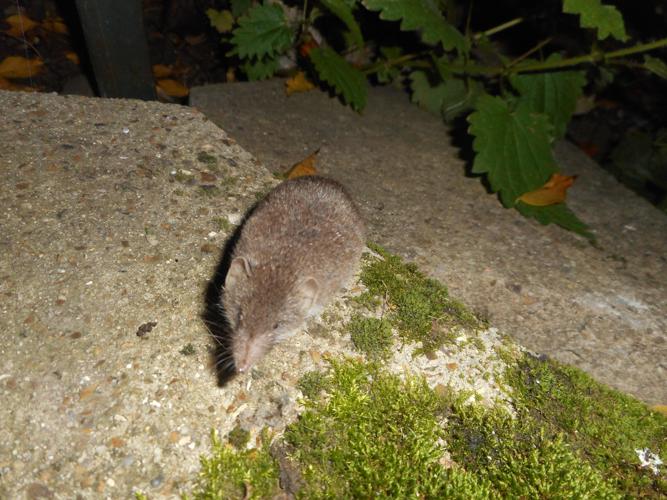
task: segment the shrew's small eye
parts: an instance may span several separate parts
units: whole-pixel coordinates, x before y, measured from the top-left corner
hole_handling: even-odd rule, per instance
[[[276,322],[275,324],[274,322],[272,329],[273,327],[273,331],[274,330],[278,329],[281,325],[281,323],[280,322]]]

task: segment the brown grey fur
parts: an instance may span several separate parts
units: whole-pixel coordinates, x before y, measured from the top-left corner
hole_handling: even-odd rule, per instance
[[[351,279],[355,272],[364,246],[364,225],[357,209],[344,188],[333,180],[315,176],[309,176],[283,182],[267,195],[252,212],[245,222],[233,251],[230,268],[225,281],[223,299],[224,313],[231,327],[231,351],[236,369],[242,372],[254,365],[277,343],[294,334],[303,324],[307,316],[318,313],[331,299],[335,293]]]

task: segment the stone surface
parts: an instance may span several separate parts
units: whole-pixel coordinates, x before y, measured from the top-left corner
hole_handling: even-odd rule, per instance
[[[225,241],[234,227],[223,219],[243,213],[260,192],[276,182],[255,160],[202,115],[184,107],[132,101],[67,98],[49,95],[0,92],[0,105],[6,114],[0,125],[3,144],[0,154],[0,401],[0,498],[77,498],[130,498],[134,489],[145,491],[153,498],[175,497],[181,488],[190,485],[199,468],[199,454],[208,452],[211,428],[225,434],[235,425],[231,408],[248,381],[239,378],[223,388],[217,386],[212,353],[214,348],[202,320],[207,284],[214,274]],[[292,390],[284,414],[295,413],[296,392]],[[193,355],[180,353],[190,343]],[[248,420],[256,409],[247,410]]]
[[[0,498],[131,498],[134,491],[143,491],[151,498],[175,498],[194,487],[201,454],[209,454],[211,429],[223,437],[237,425],[250,432],[252,445],[265,426],[277,435],[301,412],[297,382],[305,372],[326,367],[330,358],[359,356],[344,325],[351,312],[346,296],[364,291],[355,283],[322,314],[294,337],[273,349],[252,372],[222,382],[215,370],[217,347],[205,324],[216,330],[216,316],[209,313],[217,307],[224,245],[249,206],[278,180],[203,115],[185,107],[130,101],[0,92],[0,103],[9,118],[0,123],[4,146],[0,153],[0,402]],[[495,355],[496,346],[508,347],[493,328],[476,335],[483,349],[473,349],[461,331],[461,345],[452,345],[428,359],[412,360],[416,345],[400,343],[388,368],[398,373],[424,372],[433,387],[446,385],[475,392],[483,402],[509,400],[496,381],[505,368]]]
[[[301,373],[325,365],[328,357],[351,352],[349,337],[336,325],[331,332],[316,323],[270,353],[258,369],[219,387],[214,366],[215,345],[204,324],[211,283],[217,281],[222,248],[246,209],[276,180],[226,133],[192,109],[156,103],[0,92],[5,119],[0,122],[0,364],[0,498],[128,498],[138,489],[155,498],[174,498],[191,487],[199,467],[199,455],[208,452],[211,428],[224,435],[238,424],[254,433],[267,424],[277,433],[299,413],[297,381]],[[315,92],[284,103],[278,84],[229,88],[238,95],[222,95],[229,127],[241,140],[241,126],[258,140],[257,153],[271,167],[287,166],[321,145],[321,170],[340,176],[362,203],[373,238],[419,262],[450,285],[453,293],[493,315],[493,323],[528,341],[569,345],[579,364],[615,386],[628,388],[648,400],[664,400],[664,299],[664,225],[645,203],[631,196],[566,145],[561,151],[587,182],[576,188],[572,205],[599,230],[602,251],[559,229],[539,227],[499,208],[476,180],[467,178],[442,126],[391,91],[373,92],[369,110],[362,118]],[[499,370],[487,358],[499,336],[493,331],[485,332],[486,355],[453,347],[435,358],[411,362],[412,345],[395,352],[395,369],[428,369],[435,384],[463,380],[484,398],[495,401],[499,397],[484,369]],[[560,333],[570,323],[576,325],[567,337]],[[272,162],[265,151],[273,152],[281,162]]]
[[[317,167],[346,185],[360,203],[370,229],[370,239],[415,262],[428,273],[448,285],[452,294],[490,319],[492,323],[527,347],[580,367],[599,380],[653,404],[667,402],[667,218],[648,203],[625,188],[568,142],[557,145],[557,158],[565,173],[580,175],[567,200],[571,208],[593,228],[598,240],[598,247],[555,226],[544,227],[502,207],[494,196],[489,196],[479,179],[466,176],[465,145],[459,137],[452,138],[439,119],[410,104],[403,92],[389,88],[371,90],[367,109],[360,115],[340,105],[337,100],[317,91],[285,97],[281,80],[261,83],[217,85],[192,89],[191,104],[202,111],[273,171],[283,170],[320,148]]]

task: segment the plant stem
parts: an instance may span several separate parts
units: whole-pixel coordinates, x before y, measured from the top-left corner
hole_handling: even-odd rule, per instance
[[[509,74],[542,71],[576,66],[587,63],[591,64],[596,62],[605,61],[660,48],[667,47],[667,37],[660,40],[606,53],[599,51],[594,51],[589,54],[569,58],[560,60],[519,65],[513,67],[509,67],[474,65],[452,65],[448,69],[454,73],[463,73],[471,75],[480,75],[493,76],[505,73]]]
[[[552,38],[550,37],[540,42],[535,46],[509,63],[507,67],[512,67],[528,57],[539,50],[546,45],[551,42]]]
[[[396,58],[385,61],[380,61],[374,64],[363,70],[363,73],[367,75],[372,74],[377,72],[381,69],[385,67],[397,66],[410,61],[416,58],[423,56],[426,52],[420,52],[422,53],[408,54],[404,55]],[[412,64],[416,66],[430,67],[430,64],[427,64],[426,61],[418,61]]]
[[[618,63],[610,60],[630,55],[660,48],[667,47],[667,37],[660,40],[606,53],[598,51],[594,51],[589,54],[554,61],[517,65],[520,61],[549,43],[550,39],[544,40],[528,51],[511,62],[506,67],[496,66],[488,66],[475,64],[453,65],[447,67],[453,73],[477,76],[494,76],[505,73],[510,74],[550,70],[575,66],[587,63],[594,63],[600,61],[608,61],[612,63]],[[423,56],[425,52],[409,54],[390,60],[376,63],[363,70],[366,75],[375,73],[384,67],[401,65],[408,62],[415,67],[432,67],[427,61],[415,61],[413,60]]]
[[[660,40],[614,51],[605,54],[604,52],[594,52],[586,55],[555,61],[530,64],[517,67],[515,72],[525,72],[547,70],[573,66],[585,63],[591,63],[618,58],[663,47],[667,47],[667,37]]]
[[[303,14],[302,19],[302,29],[305,30],[307,17],[307,14],[308,0],[304,0],[303,4],[303,8],[302,10]]]
[[[489,37],[497,33],[514,26],[523,22],[524,20],[523,18],[519,17],[506,22],[502,24],[488,30],[475,34],[473,38],[476,40],[481,38],[482,36]]]

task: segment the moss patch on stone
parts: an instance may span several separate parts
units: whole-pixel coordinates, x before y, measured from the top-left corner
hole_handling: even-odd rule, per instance
[[[479,328],[483,326],[477,318],[461,304],[449,297],[446,287],[434,280],[426,277],[413,264],[405,263],[398,257],[390,254],[377,245],[368,244],[370,248],[379,254],[382,258],[378,259],[366,256],[360,276],[362,281],[368,290],[355,300],[361,304],[374,309],[381,297],[388,302],[389,310],[386,317],[396,327],[399,334],[405,341],[422,342],[424,352],[432,352],[447,343],[453,342],[456,335],[454,327]]]
[[[283,438],[291,451],[290,455],[304,481],[297,497],[307,498],[559,498],[665,498],[664,477],[640,466],[634,450],[644,446],[664,457],[667,440],[667,419],[635,400],[599,384],[579,370],[526,356],[514,360],[507,373],[507,382],[515,389],[514,416],[503,409],[464,403],[468,394],[430,389],[423,378],[412,376],[400,377],[386,371],[379,362],[367,363],[352,360],[332,361],[328,372],[310,372],[301,379],[305,410],[297,422],[288,427]],[[202,459],[202,479],[195,498],[270,498],[277,493],[277,466],[269,452],[267,438],[259,450],[237,450],[214,439],[212,459]]]
[[[304,374],[298,382],[298,387],[302,392],[306,398],[313,399],[325,388],[328,382],[328,377],[323,372],[317,371],[311,371]]]
[[[238,425],[230,431],[227,437],[228,443],[238,450],[244,450],[246,447],[250,439],[250,432],[244,429]]]
[[[381,319],[372,317],[366,317],[356,314],[350,320],[347,326],[352,341],[356,349],[365,354],[371,360],[385,359],[391,354],[392,338],[392,330],[391,323],[385,319]]]
[[[475,405],[454,405],[446,429],[447,437],[453,460],[492,484],[495,498],[622,498],[622,494],[606,481],[600,473],[584,460],[577,456],[560,434],[550,439],[535,422],[513,417],[501,409],[488,409]]]
[[[420,376],[390,374],[381,364],[390,347],[392,327],[406,340],[424,342],[425,351],[437,349],[461,328],[483,326],[476,318],[448,296],[445,288],[377,247],[384,260],[367,258],[361,276],[369,291],[359,301],[372,308],[382,300],[389,311],[380,319],[354,315],[347,327],[356,345],[371,361],[331,360],[327,372],[308,372],[299,382],[305,410],[281,437],[300,478],[299,498],[667,498],[664,465],[658,475],[640,465],[636,449],[647,449],[664,459],[667,454],[667,419],[632,398],[601,385],[577,369],[525,355],[510,344],[495,347],[496,355],[508,365],[501,382],[511,387],[513,415],[503,408],[470,404],[470,393],[439,385],[433,391]],[[201,480],[195,498],[270,498],[278,494],[278,465],[270,454],[266,437],[258,450],[235,449],[214,439],[212,458],[202,460]]]
[[[218,159],[213,155],[209,154],[209,153],[204,151],[200,151],[197,155],[197,160],[201,163],[208,165],[210,167],[214,167],[218,164]]]
[[[202,500],[227,498],[232,499],[254,499],[273,498],[280,493],[278,466],[272,457],[269,450],[270,440],[267,434],[263,434],[261,447],[249,450],[238,450],[231,445],[220,440],[214,432],[212,438],[212,452],[209,458],[201,457],[201,469],[197,486],[191,498]]]
[[[403,381],[396,376],[383,372],[376,363],[333,362],[325,394],[305,399],[306,410],[297,422],[286,430],[285,439],[293,451],[293,458],[300,466],[305,483],[298,496],[308,498],[488,498],[489,484],[478,481],[474,475],[458,468],[444,468],[441,462],[446,454],[443,441],[444,431],[437,421],[443,410],[442,401],[421,378],[408,378]]]
[[[664,459],[667,455],[667,418],[657,412],[652,411],[639,401],[597,382],[581,370],[549,360],[543,361],[526,354],[506,371],[507,382],[514,388],[518,418],[535,422],[550,437],[562,434],[573,449],[604,474],[606,478],[626,495],[635,498],[667,498],[666,466],[661,466],[660,474],[656,475],[648,468],[638,468],[637,449],[648,449]]]
[[[579,453],[562,432],[552,436],[540,421],[524,415],[513,417],[503,409],[464,404],[464,398],[449,392],[437,394],[419,377],[400,378],[383,370],[379,363],[363,363],[349,360],[333,363],[323,391],[305,400],[306,410],[297,422],[288,428],[284,438],[294,451],[292,457],[300,466],[305,484],[298,494],[304,498],[513,498],[559,498],[565,493],[568,498],[623,498],[632,493],[608,477],[606,470]]]

